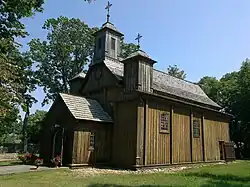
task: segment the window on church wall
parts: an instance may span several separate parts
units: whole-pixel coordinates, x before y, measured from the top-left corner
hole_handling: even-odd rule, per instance
[[[199,138],[200,136],[200,120],[194,119],[193,122],[193,137],[195,138]]]
[[[160,114],[160,132],[163,133],[169,133],[170,129],[169,130],[170,126],[170,114],[168,112],[164,112]]]
[[[94,149],[95,145],[95,136],[93,132],[91,132],[90,135],[89,143],[89,147],[92,149]]]
[[[115,50],[116,39],[115,38],[111,38],[111,49],[114,50]]]

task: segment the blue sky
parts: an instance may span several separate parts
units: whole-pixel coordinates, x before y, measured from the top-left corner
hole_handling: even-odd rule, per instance
[[[125,42],[135,42],[135,38],[138,32],[143,36],[141,43],[141,48],[149,54],[152,58],[158,62],[155,66],[156,69],[166,70],[168,66],[176,64],[187,73],[187,80],[197,82],[202,76],[214,76],[219,78],[225,73],[237,70],[240,68],[241,63],[245,58],[250,57],[250,0],[202,0],[160,0],[156,1],[150,0],[109,0],[113,5],[111,9],[111,21],[125,36]],[[24,19],[23,22],[25,24],[30,35],[24,39],[18,39],[23,46],[23,51],[28,49],[26,44],[33,38],[37,38],[46,39],[46,33],[42,30],[42,26],[45,20],[49,18],[56,18],[62,15],[69,17],[79,18],[91,27],[100,26],[105,22],[106,16],[105,6],[108,2],[105,0],[97,0],[89,4],[81,0],[45,0],[44,9],[44,13],[38,13],[31,18]],[[44,95],[43,91],[39,88],[34,94],[36,98],[40,101],[32,107],[32,113],[37,109],[49,110],[49,105],[42,108],[41,105]]]

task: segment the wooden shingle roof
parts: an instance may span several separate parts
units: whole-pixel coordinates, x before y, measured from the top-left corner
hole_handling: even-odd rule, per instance
[[[96,121],[101,122],[112,122],[112,118],[104,111],[102,107],[96,100],[90,99],[84,97],[76,96],[68,94],[60,93],[60,96],[71,113],[74,117],[75,119],[88,120]]]
[[[199,85],[183,80],[177,78],[169,75],[167,73],[157,70],[153,69],[153,90],[160,92],[166,93],[170,95],[176,96],[187,100],[193,101],[215,107],[220,108],[221,108],[218,104],[211,100],[199,86]],[[122,80],[123,78],[124,70],[124,66],[122,62],[106,59],[104,62],[107,67],[118,79]]]

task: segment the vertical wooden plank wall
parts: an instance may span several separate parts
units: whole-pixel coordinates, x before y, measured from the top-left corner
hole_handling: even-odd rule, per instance
[[[95,144],[96,156],[96,162],[103,163],[108,163],[110,162],[111,152],[111,129],[107,128],[104,130],[99,130],[95,132],[95,138],[96,146]],[[108,124],[107,127],[109,127]]]
[[[191,132],[192,138],[192,161],[195,162],[199,162],[203,161],[203,154],[202,135],[203,137],[202,130],[202,117],[201,113],[193,112],[193,119],[191,122],[193,123],[193,120],[197,120],[199,121],[200,127],[200,137],[195,137],[194,139],[193,134],[193,128],[192,128],[193,126],[191,125],[191,130],[192,134]]]
[[[184,109],[174,108],[173,120],[172,131],[173,140],[172,145],[172,150],[173,156],[172,154],[174,164],[179,163],[184,163],[191,162],[191,158],[190,141],[190,111]]]
[[[146,159],[147,157],[146,164],[149,165],[156,165],[158,164],[162,165],[166,164],[170,164],[170,134],[168,133],[160,133],[160,115],[162,111],[171,113],[170,112],[170,106],[166,105],[162,106],[153,102],[149,102],[148,107],[148,113],[147,111],[148,117],[147,127],[146,130],[147,130],[146,135],[146,145],[147,143],[146,152]]]
[[[189,107],[171,105],[167,103],[165,104],[151,100],[148,100],[148,105],[138,105],[137,112],[138,117],[137,118],[137,156],[143,157],[138,164],[139,165],[151,166],[186,163],[194,163],[206,161],[216,161],[220,159],[219,146],[219,140],[229,141],[229,124],[223,117],[219,117],[214,114],[211,115],[200,110],[193,108],[191,111]],[[160,114],[163,112],[169,112],[171,117],[170,133],[160,133]],[[200,137],[193,137],[193,120],[198,120],[200,125]],[[145,130],[145,134],[141,132]]]
[[[136,161],[136,165],[144,165],[145,163],[146,158],[145,157],[144,150],[146,146],[145,143],[145,138],[144,140],[145,132],[146,128],[144,123],[147,122],[144,118],[145,117],[146,117],[144,113],[145,103],[147,101],[140,100],[140,102],[137,109],[137,139],[136,137],[137,141]]]
[[[89,140],[90,132],[78,131],[74,131],[73,151],[73,152],[72,156],[73,164],[87,164],[89,163],[90,151],[88,150],[89,148]]]
[[[132,62],[128,62],[124,63],[124,74],[125,90],[128,91],[132,91],[136,90],[137,86],[138,74],[137,75],[138,71],[138,64],[133,62],[132,60]]]
[[[148,62],[141,61],[139,62],[138,73],[138,89],[146,92],[150,92],[151,91],[152,79],[153,69],[152,64],[146,63]]]
[[[215,118],[210,116],[205,116],[204,133],[205,153],[205,157],[206,161],[213,161],[220,160],[219,144],[219,140],[228,141],[229,141],[229,125],[227,122],[223,122],[223,121],[217,118],[216,120]]]
[[[120,102],[116,104],[116,108],[115,115],[116,115],[115,122],[113,126],[113,149],[112,160],[114,165],[120,167],[131,167],[136,164],[136,135],[137,113],[137,103],[134,101],[128,101],[124,102]]]

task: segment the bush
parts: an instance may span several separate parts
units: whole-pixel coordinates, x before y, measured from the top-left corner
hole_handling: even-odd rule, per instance
[[[18,159],[24,164],[28,164],[32,165],[36,162],[34,161],[39,157],[37,155],[30,153],[24,153],[26,154],[22,154],[18,155]]]
[[[39,158],[37,158],[34,162],[34,164],[37,168],[43,164],[43,159]]]
[[[62,156],[58,155],[52,159],[51,158],[51,163],[54,165],[52,166],[59,167],[61,166],[61,157]]]

